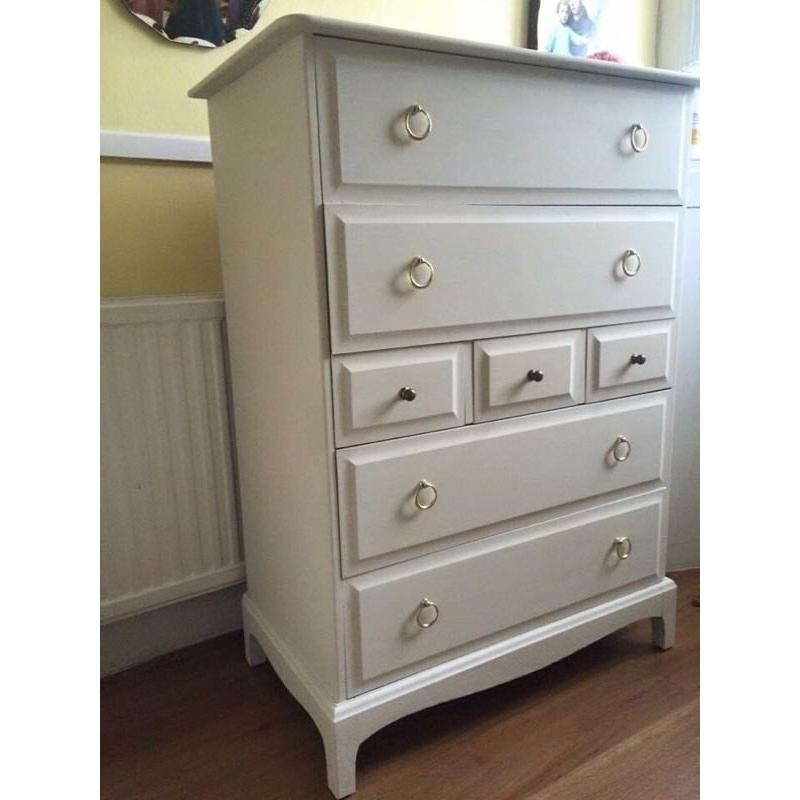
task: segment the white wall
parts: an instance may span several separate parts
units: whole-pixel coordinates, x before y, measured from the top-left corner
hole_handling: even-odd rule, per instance
[[[700,339],[699,299],[700,279],[699,246],[700,224],[699,193],[699,161],[695,161],[690,170],[692,189],[685,219],[684,268],[682,277],[680,323],[678,337],[677,367],[674,392],[676,421],[675,425],[669,518],[668,569],[696,568],[700,563],[700,479],[699,415],[700,363],[699,347]]]
[[[660,0],[658,12],[658,20],[656,42],[656,66],[666,69],[682,70],[693,63],[699,61],[699,32],[700,25],[699,0]]]

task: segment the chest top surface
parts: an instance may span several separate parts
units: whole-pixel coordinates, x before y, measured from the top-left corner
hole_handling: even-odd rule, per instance
[[[302,14],[293,14],[281,17],[256,36],[244,47],[190,90],[189,95],[198,98],[209,98],[242,75],[291,38],[302,35],[336,38],[486,59],[513,64],[525,64],[562,71],[604,75],[692,87],[699,86],[699,76],[679,72],[586,59],[554,55],[525,48],[482,43]]]

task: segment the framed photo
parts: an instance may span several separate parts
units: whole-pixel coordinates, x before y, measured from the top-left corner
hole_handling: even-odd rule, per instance
[[[530,0],[528,47],[561,56],[586,57],[615,61],[640,62],[643,43],[643,31],[648,28],[646,16],[652,15],[652,6],[637,0]]]

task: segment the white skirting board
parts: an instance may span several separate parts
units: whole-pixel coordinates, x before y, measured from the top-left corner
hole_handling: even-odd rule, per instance
[[[145,160],[163,160],[185,162],[211,163],[212,159],[210,143],[208,137],[194,137],[122,131],[100,131],[100,157],[106,157]]]
[[[101,305],[101,620],[104,624],[244,581],[243,555],[239,532],[227,371],[223,301],[219,295],[103,301]]]
[[[231,586],[107,623],[100,628],[101,645],[100,668],[102,677],[113,674],[182,648],[240,629],[242,625],[241,605],[244,583]]]

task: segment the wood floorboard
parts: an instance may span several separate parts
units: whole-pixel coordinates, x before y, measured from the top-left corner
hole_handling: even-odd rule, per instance
[[[688,800],[699,796],[699,610],[690,603],[699,593],[699,571],[673,574],[679,586],[677,640],[675,648],[662,654],[651,646],[648,622],[636,623],[543,670],[495,688],[432,708],[395,722],[366,741],[359,750],[357,800],[657,800]],[[229,635],[191,647],[101,681],[101,793],[104,800],[328,800],[322,743],[310,719],[267,665],[251,669],[244,662],[240,635]]]
[[[644,797],[668,797],[679,800],[697,797],[695,776],[699,770],[699,699],[669,713],[651,725],[591,759],[540,792],[530,796],[525,800],[572,800],[585,794],[587,787],[591,787],[591,800],[633,800]],[[631,781],[631,775],[636,775],[635,781]]]

